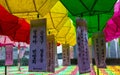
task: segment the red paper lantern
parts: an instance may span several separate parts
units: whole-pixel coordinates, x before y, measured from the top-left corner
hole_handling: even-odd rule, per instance
[[[57,46],[60,46],[60,43],[57,43]]]

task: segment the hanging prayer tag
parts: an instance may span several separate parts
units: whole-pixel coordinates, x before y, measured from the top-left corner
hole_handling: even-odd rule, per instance
[[[30,42],[30,47],[29,62],[29,71],[36,72],[36,71],[39,72],[37,71],[41,72],[46,71],[47,66],[46,65],[46,48],[47,50],[46,45],[46,19],[39,19],[37,20],[32,20],[31,23],[32,29],[31,27]]]

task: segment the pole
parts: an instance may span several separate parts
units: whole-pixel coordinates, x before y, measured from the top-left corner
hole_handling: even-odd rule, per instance
[[[99,14],[97,15],[98,19],[98,33],[100,30],[100,15]],[[97,75],[99,75],[99,69],[96,64],[97,70]]]
[[[20,69],[20,50],[18,48],[18,71],[22,71]]]
[[[100,31],[100,15],[99,14],[97,15],[98,19],[98,31]]]
[[[5,64],[5,75],[7,75],[7,66]]]
[[[22,71],[20,69],[20,41],[18,44],[18,71]]]
[[[99,75],[99,68],[97,68],[97,75]]]
[[[7,75],[7,65],[5,65],[5,75]],[[0,47],[1,51],[2,49],[2,47]]]

